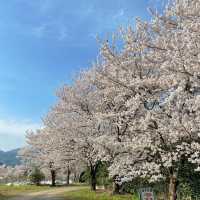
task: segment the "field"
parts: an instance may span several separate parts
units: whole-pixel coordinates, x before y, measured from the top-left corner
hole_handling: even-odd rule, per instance
[[[72,200],[138,200],[137,198],[132,195],[114,195],[114,196],[109,192],[105,192],[99,191],[95,192],[91,192],[88,187],[84,186],[73,186],[63,187],[53,188],[45,186],[40,187],[36,186],[2,186],[4,185],[0,186],[0,200],[6,200],[12,197],[23,195],[23,200],[35,200],[35,199],[39,200],[41,196],[43,200],[49,200],[57,198],[55,199]],[[34,194],[34,192],[37,192],[37,195]],[[18,197],[17,200],[22,198]]]
[[[48,190],[51,188],[48,186],[38,186],[28,185],[12,186],[0,185],[0,200],[3,200],[14,196],[19,195],[24,193],[35,192],[46,190]]]
[[[75,191],[67,192],[65,195],[66,200],[138,200],[138,198],[133,196],[134,195],[114,195],[114,196],[107,192],[92,192],[88,189],[82,189],[78,191]]]

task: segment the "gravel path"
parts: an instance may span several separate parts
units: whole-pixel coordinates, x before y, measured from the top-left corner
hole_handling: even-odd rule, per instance
[[[20,195],[20,196],[9,199],[10,200],[64,200],[64,198],[62,197],[64,193],[68,192],[69,191],[73,191],[80,190],[80,187],[75,187],[71,186],[73,187],[65,187],[59,188],[55,188],[51,190],[44,191],[31,193],[27,194]]]

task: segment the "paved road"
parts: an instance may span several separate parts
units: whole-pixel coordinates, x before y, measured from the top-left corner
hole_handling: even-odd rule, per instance
[[[81,188],[79,187],[75,187],[71,186],[73,187],[65,187],[59,188],[55,188],[51,190],[44,191],[31,193],[27,194],[24,194],[20,196],[9,199],[10,200],[64,200],[64,198],[62,197],[64,193],[68,191],[73,191],[78,190]]]

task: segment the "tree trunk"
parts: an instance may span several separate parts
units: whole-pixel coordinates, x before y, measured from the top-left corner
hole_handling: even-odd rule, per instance
[[[115,195],[116,194],[120,194],[120,185],[118,184],[114,181],[113,182],[113,192],[111,192]]]
[[[91,189],[92,191],[96,191],[97,177],[96,178],[98,169],[100,162],[98,161],[93,165],[94,164],[90,163],[90,169],[91,183]]]
[[[67,177],[66,184],[69,185],[70,183],[70,176],[71,172],[68,167],[67,173]]]
[[[92,191],[96,191],[96,181],[97,183],[96,179],[97,167],[97,165],[92,165],[91,163],[90,167],[90,171],[91,181],[91,189]]]
[[[81,177],[77,178],[78,177],[76,172],[74,172],[74,176],[73,181],[76,182],[80,182],[80,178]]]
[[[97,171],[93,170],[91,172],[91,189],[92,191],[96,191],[96,172]]]
[[[56,174],[55,170],[51,170],[51,174],[52,184],[51,184],[53,187],[56,186]]]
[[[170,176],[169,191],[169,200],[177,200],[177,176],[174,174]]]

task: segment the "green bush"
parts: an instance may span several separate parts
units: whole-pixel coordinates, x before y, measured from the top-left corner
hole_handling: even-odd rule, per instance
[[[36,185],[40,185],[41,181],[45,179],[45,175],[37,168],[34,168],[29,176],[29,178],[30,182]]]
[[[97,181],[97,185],[105,186],[107,188],[110,186],[112,186],[112,181],[113,180],[109,179],[108,172],[108,167],[106,162],[100,162],[97,169],[97,173],[96,175]],[[87,170],[83,172],[80,176],[79,182],[84,183],[90,183],[91,180],[90,175],[90,169],[88,168]]]
[[[180,168],[178,179],[179,181],[178,188],[179,196],[182,198],[188,196],[190,196],[194,198],[194,199],[198,197],[199,200],[200,196],[200,173],[195,171],[196,166],[195,165],[190,163],[186,160],[185,159]]]

